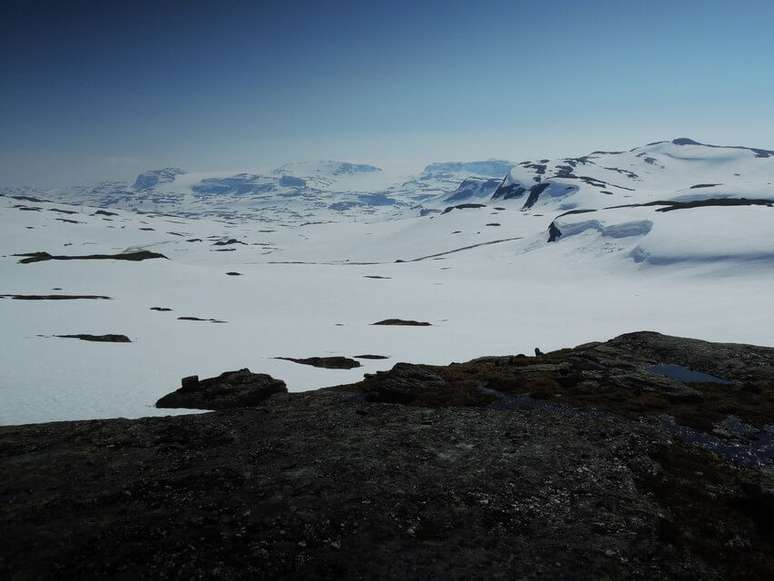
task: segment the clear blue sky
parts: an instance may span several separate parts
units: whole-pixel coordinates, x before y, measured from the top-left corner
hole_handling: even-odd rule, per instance
[[[774,148],[774,3],[770,1],[663,0],[429,1],[288,1],[0,0],[0,183],[50,185],[130,177],[142,169],[175,165],[190,169],[252,169],[290,160],[329,158],[381,163],[498,157],[517,160],[549,155],[580,154],[592,149],[629,147],[659,139],[686,135],[702,141]]]

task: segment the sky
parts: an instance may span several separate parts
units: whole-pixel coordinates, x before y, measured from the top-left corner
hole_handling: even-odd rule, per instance
[[[582,154],[597,149],[620,149],[684,135],[708,143],[774,148],[774,71],[771,39],[774,1],[749,0],[743,4],[712,0],[630,2],[617,0],[390,1],[94,0],[0,0],[0,185],[52,186],[131,178],[145,169],[174,166],[192,170],[256,170],[295,160],[330,159],[421,167],[430,161],[499,158],[515,160]]]

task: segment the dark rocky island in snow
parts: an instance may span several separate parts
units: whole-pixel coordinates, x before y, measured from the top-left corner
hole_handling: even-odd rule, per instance
[[[0,553],[0,578],[20,579],[772,579],[774,571],[774,349],[734,344],[719,344],[648,333],[632,333],[612,340],[534,356],[487,357],[443,367],[400,363],[359,383],[304,393],[286,394],[282,382],[244,370],[201,381],[187,377],[181,389],[159,401],[175,406],[233,408],[207,414],[133,420],[79,421],[0,428],[0,525],[4,533]]]
[[[331,356],[329,357],[313,357],[303,358],[281,357],[276,357],[276,359],[290,361],[299,364],[308,365],[320,368],[335,369],[350,369],[362,366],[359,362],[351,358],[340,356]]]

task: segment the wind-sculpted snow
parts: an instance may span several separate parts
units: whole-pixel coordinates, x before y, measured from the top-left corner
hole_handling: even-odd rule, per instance
[[[756,206],[735,206],[731,207],[703,207],[661,214],[656,223],[656,227],[632,249],[632,258],[637,262],[653,265],[662,265],[692,262],[717,265],[727,263],[745,264],[754,261],[763,262],[757,268],[768,269],[774,268],[774,207]]]
[[[653,222],[649,220],[638,220],[614,224],[607,224],[599,220],[594,219],[566,224],[558,221],[557,226],[561,233],[561,237],[566,237],[576,235],[590,230],[594,230],[598,232],[603,236],[613,238],[624,238],[638,236],[643,236],[649,233],[653,227]]]

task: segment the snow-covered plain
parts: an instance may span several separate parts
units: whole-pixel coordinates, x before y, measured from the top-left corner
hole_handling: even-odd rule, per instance
[[[365,374],[405,361],[443,364],[479,356],[555,349],[644,329],[705,339],[774,345],[774,314],[770,298],[774,284],[774,208],[763,203],[774,198],[774,156],[763,150],[716,148],[678,139],[619,153],[597,153],[569,160],[430,165],[421,175],[402,179],[399,188],[370,166],[296,164],[279,170],[276,188],[298,187],[285,175],[321,184],[295,220],[281,206],[300,203],[275,192],[260,202],[260,212],[235,215],[228,205],[237,193],[213,194],[192,203],[192,174],[162,173],[160,183],[139,179],[141,190],[101,198],[91,191],[83,200],[68,192],[7,192],[0,200],[0,294],[80,294],[109,296],[111,300],[0,300],[0,424],[170,414],[152,407],[157,398],[177,387],[181,376],[195,374],[205,377],[244,367],[285,380],[292,392],[357,381]],[[135,262],[104,260],[58,260],[21,264],[13,254],[40,251],[58,255],[108,254],[146,248],[169,257]],[[389,360],[362,360],[363,367],[348,371],[320,369],[273,358],[302,356],[388,354]],[[163,205],[166,215],[137,213],[160,187],[169,195],[180,175],[186,176],[184,197]],[[75,333],[120,333],[131,337],[132,343],[96,343],[52,336]],[[431,327],[372,326],[385,317],[431,321]],[[757,205],[712,206],[714,199],[755,198]],[[709,206],[670,208],[662,203],[710,201]],[[499,187],[484,183],[503,168],[507,173]],[[442,212],[447,206],[467,202],[486,205]],[[177,320],[181,316],[212,318],[226,323]],[[343,193],[329,184],[363,182]],[[383,212],[384,195],[399,202]],[[125,208],[98,215],[96,206]],[[53,200],[48,202],[20,199],[19,194]],[[240,208],[253,208],[250,193]],[[357,205],[330,207],[343,199]],[[560,234],[548,243],[551,229]]]

